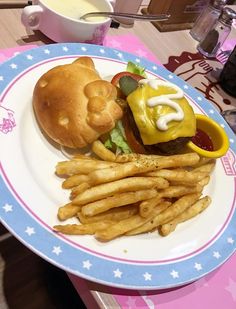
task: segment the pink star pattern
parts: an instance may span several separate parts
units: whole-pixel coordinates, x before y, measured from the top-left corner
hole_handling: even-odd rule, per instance
[[[129,296],[126,302],[127,306],[128,305],[127,309],[137,308],[136,307],[136,298],[132,297]]]
[[[110,47],[117,49],[121,49],[122,45],[120,42],[114,39],[115,40],[111,39],[110,38],[109,43]]]
[[[229,284],[225,287],[225,291],[226,290],[230,293],[232,297],[234,302],[236,302],[236,281],[232,280],[234,279],[229,278],[228,283]]]
[[[147,52],[145,50],[138,48],[135,52],[135,53],[137,56],[147,58]]]
[[[135,35],[120,35],[118,36],[107,36],[104,42],[104,46],[112,47],[113,48],[118,49],[129,52],[136,55],[141,58],[146,58],[152,61],[156,64],[161,64],[153,53],[149,50],[146,47],[139,39],[140,38],[133,36]]]

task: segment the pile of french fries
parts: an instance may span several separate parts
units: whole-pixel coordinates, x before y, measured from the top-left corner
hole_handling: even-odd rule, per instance
[[[160,235],[167,236],[176,229],[177,225],[198,215],[210,205],[212,199],[208,196],[203,196],[203,190],[210,180],[210,176],[216,161],[199,157],[197,153],[190,153],[168,156],[130,154],[116,155],[105,147],[100,141],[95,141],[92,146],[93,156],[78,155],[69,160],[57,163],[56,174],[65,178],[61,188],[70,190],[70,202],[58,208],[58,220],[64,221],[73,217],[78,218],[78,224],[55,225],[53,230],[70,235],[93,235],[100,241],[109,241],[123,235],[135,235],[154,231],[158,231]]]

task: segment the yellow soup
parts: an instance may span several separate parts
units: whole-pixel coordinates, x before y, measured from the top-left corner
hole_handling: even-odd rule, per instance
[[[42,3],[49,8],[62,15],[70,18],[77,19],[78,19],[83,15],[90,12],[95,12],[103,10],[107,10],[107,8],[106,7],[102,8],[100,4],[98,7],[97,1],[81,0],[43,0]],[[88,19],[90,20],[88,21],[101,21],[105,19],[104,17],[92,17]]]

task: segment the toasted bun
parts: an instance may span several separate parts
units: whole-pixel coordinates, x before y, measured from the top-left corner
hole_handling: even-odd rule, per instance
[[[116,121],[122,117],[122,111],[119,105],[115,101],[117,95],[116,88],[109,82],[102,80],[95,68],[94,64],[91,58],[87,57],[81,57],[72,63],[55,67],[41,76],[35,86],[33,96],[33,106],[37,120],[42,128],[51,139],[62,145],[72,148],[82,148],[95,141],[98,137],[114,128]]]

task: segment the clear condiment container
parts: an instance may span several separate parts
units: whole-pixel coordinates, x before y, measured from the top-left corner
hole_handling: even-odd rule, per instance
[[[213,28],[209,31],[205,37],[199,44],[197,47],[198,51],[205,56],[209,58],[215,58],[218,50],[223,44],[227,38],[231,30],[231,26],[233,21],[236,17],[236,12],[230,8],[229,7],[225,7],[222,11],[220,16],[218,20],[215,24]]]
[[[204,38],[209,31],[214,25],[218,19],[220,15],[223,8],[227,2],[227,0],[211,0],[209,4],[207,6],[199,16],[195,22],[190,32],[191,35],[195,40],[200,41]]]

